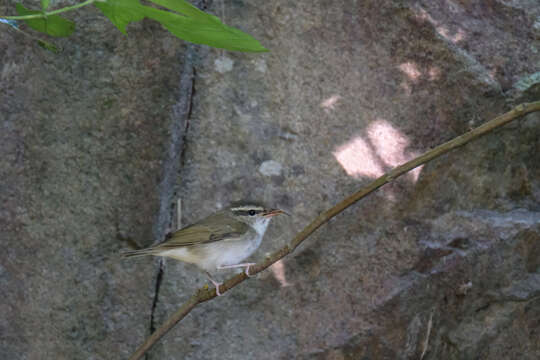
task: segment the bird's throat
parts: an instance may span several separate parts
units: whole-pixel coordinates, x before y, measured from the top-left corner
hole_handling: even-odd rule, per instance
[[[252,225],[253,229],[261,236],[263,236],[268,226],[271,219],[269,218],[263,218],[259,220]]]

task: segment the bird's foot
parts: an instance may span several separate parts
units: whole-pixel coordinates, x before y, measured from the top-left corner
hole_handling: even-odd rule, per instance
[[[227,265],[223,265],[218,267],[218,269],[226,269],[233,268],[244,267],[245,268],[244,273],[245,273],[247,277],[251,277],[252,275],[249,274],[249,267],[255,265],[255,263],[240,263],[242,264]]]
[[[206,273],[209,280],[214,285],[216,290],[216,294],[217,296],[221,296],[222,294],[220,292],[219,288],[223,283],[215,281],[210,275],[208,272]]]

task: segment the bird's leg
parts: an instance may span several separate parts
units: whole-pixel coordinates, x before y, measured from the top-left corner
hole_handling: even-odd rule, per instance
[[[206,274],[209,280],[215,287],[217,296],[221,296],[222,295],[219,290],[220,285],[222,285],[222,283],[215,281],[211,276],[209,272],[206,272]]]
[[[242,263],[240,264],[230,265],[226,265],[218,266],[218,269],[227,269],[232,268],[245,267],[245,269],[244,274],[245,272],[246,276],[251,277],[250,273],[249,275],[249,267],[255,265],[255,263]]]

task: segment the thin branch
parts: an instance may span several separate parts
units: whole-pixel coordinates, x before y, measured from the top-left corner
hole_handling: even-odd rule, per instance
[[[274,263],[291,253],[308,237],[320,227],[338,214],[358,201],[387,183],[415,168],[428,162],[450,151],[484,135],[518,118],[530,113],[540,111],[540,101],[521,104],[512,110],[464,134],[445,143],[402,165],[395,168],[388,173],[378,178],[368,185],[320,215],[292,239],[290,243],[272,254],[263,261],[250,268],[250,273],[255,274],[269,267]],[[217,296],[214,288],[201,288],[157,330],[145,341],[128,360],[138,360],[163,336],[190,312],[197,305],[212,299]],[[247,279],[246,273],[240,273],[228,279],[219,287],[222,294]]]
[[[427,326],[426,335],[424,340],[422,344],[422,350],[420,358],[420,360],[424,360],[423,359],[427,351],[429,345],[429,341],[432,329],[434,309],[433,309],[430,314],[430,315]]]
[[[87,0],[87,1],[74,5],[65,7],[63,8],[48,12],[44,12],[35,14],[28,15],[12,16],[4,16],[0,15],[0,18],[11,20],[27,20],[32,19],[47,18],[47,16],[55,15],[61,13],[77,9],[91,4],[98,0]]]

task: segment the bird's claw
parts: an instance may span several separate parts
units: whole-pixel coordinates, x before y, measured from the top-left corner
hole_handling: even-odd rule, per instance
[[[206,272],[208,279],[215,287],[217,296],[221,296],[222,295],[219,289],[219,288],[223,283],[215,281],[210,275],[208,272]]]
[[[224,283],[216,282],[212,281],[214,286],[215,286],[216,291],[216,295],[218,296],[222,296],[221,291],[220,293],[219,287]]]
[[[250,266],[255,265],[254,263],[249,263],[251,264],[247,264],[247,265],[244,272],[245,274],[248,278],[252,277],[253,276],[249,274],[249,270]]]

